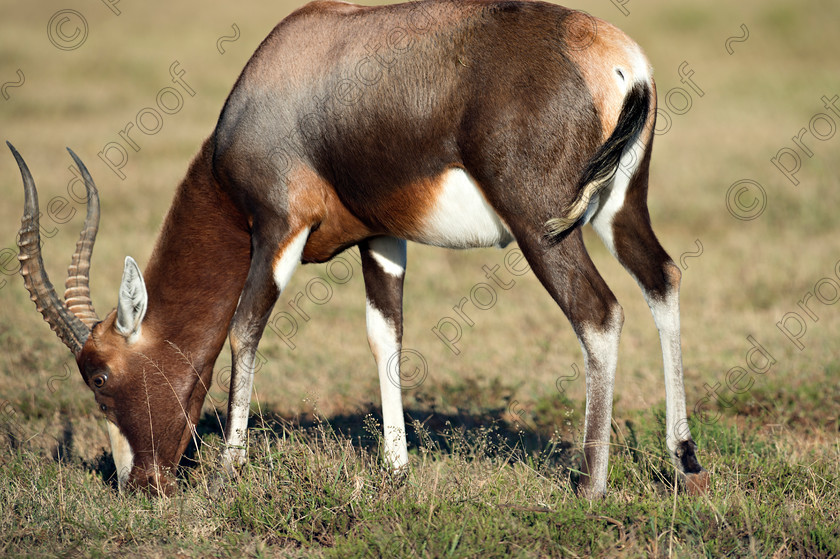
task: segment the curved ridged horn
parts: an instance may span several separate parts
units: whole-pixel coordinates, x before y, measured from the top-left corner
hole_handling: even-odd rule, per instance
[[[23,159],[14,147],[8,141],[7,143],[15,158],[20,170],[24,186],[25,197],[24,212],[18,241],[21,270],[25,285],[36,308],[68,348],[76,355],[80,353],[91,331],[81,320],[72,313],[68,309],[58,297],[44,267],[41,254],[39,224],[39,211],[37,193],[32,175]]]
[[[86,186],[87,198],[87,212],[85,222],[69,267],[64,296],[66,307],[90,329],[99,321],[90,298],[89,274],[92,252],[98,230],[100,213],[98,193],[94,182],[84,164],[71,149],[66,148],[81,171]]]

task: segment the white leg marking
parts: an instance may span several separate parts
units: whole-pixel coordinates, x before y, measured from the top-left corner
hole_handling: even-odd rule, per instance
[[[236,369],[235,382],[233,376],[229,393],[230,411],[228,422],[226,448],[222,458],[223,466],[230,472],[246,461],[247,424],[249,415],[255,365],[254,352],[244,351],[239,347],[235,336],[231,336],[230,340]],[[273,272],[273,278],[280,292],[287,285],[300,260],[309,232],[309,228],[305,228],[293,237],[276,263]]]
[[[273,273],[275,281],[279,291],[283,290],[289,282],[294,271],[299,263],[306,242],[308,238],[309,228],[304,228],[291,240],[275,266]]]
[[[376,237],[368,241],[368,245],[370,250],[370,254],[383,271],[392,276],[396,277],[400,277],[404,275],[406,266],[406,241],[402,239],[398,239],[391,237]]]
[[[443,186],[432,210],[425,218],[423,229],[413,240],[425,244],[450,248],[504,247],[514,240],[510,231],[486,200],[473,178],[464,169],[456,168],[446,172],[442,178]]]
[[[134,457],[133,452],[127,440],[116,425],[110,421],[107,421],[107,425],[111,449],[117,473],[119,490],[123,491],[132,469]]]
[[[659,332],[664,364],[666,392],[666,444],[672,456],[679,442],[691,439],[687,422],[681,351],[679,305],[679,293],[676,289],[669,291],[664,300],[657,298],[646,292],[643,285],[634,277],[641,288],[652,313]],[[617,258],[612,224],[616,214],[623,206],[630,180],[642,159],[644,147],[639,140],[622,155],[620,166],[610,188],[602,193],[600,205],[591,222],[593,227],[612,254]]]
[[[376,362],[379,376],[382,405],[385,448],[385,457],[395,470],[399,469],[408,464],[407,447],[400,381],[400,354],[401,346],[397,339],[397,325],[388,319],[366,299],[366,321],[368,341]],[[400,278],[404,275],[406,266],[406,240],[389,237],[378,237],[368,241],[369,251],[375,263],[386,273],[396,278]]]
[[[395,325],[384,316],[370,301],[366,301],[366,321],[369,344],[374,355],[379,375],[383,415],[385,450],[385,457],[395,470],[404,467],[408,462],[407,447],[400,381],[400,345],[397,340]]]
[[[652,313],[659,332],[663,356],[666,394],[666,444],[673,457],[678,444],[691,438],[687,421],[681,350],[679,304],[679,295],[677,290],[670,290],[663,300],[650,296],[646,292],[645,296]]]
[[[623,312],[619,307],[609,327],[602,331],[592,328],[584,330],[579,340],[583,349],[586,369],[586,390],[585,429],[584,448],[592,444],[591,459],[588,465],[591,478],[590,490],[593,494],[603,494],[606,490],[611,420],[615,375],[618,359],[618,349],[623,319]]]

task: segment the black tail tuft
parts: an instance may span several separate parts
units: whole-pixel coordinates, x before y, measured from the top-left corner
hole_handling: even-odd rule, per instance
[[[566,211],[565,217],[551,219],[546,225],[548,229],[547,238],[553,242],[559,241],[565,232],[573,227],[582,217],[589,205],[589,201],[605,187],[616,173],[622,154],[639,135],[647,122],[651,93],[650,86],[646,83],[637,83],[626,96],[615,128],[609,138],[599,148],[586,165],[577,184],[578,196]]]

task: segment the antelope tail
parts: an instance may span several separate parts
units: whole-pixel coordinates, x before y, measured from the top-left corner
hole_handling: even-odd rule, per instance
[[[585,213],[593,197],[598,195],[610,182],[616,173],[622,154],[632,145],[643,129],[648,117],[651,89],[649,83],[641,82],[635,84],[625,98],[616,126],[611,135],[586,164],[578,182],[578,196],[566,209],[564,217],[552,218],[546,224],[547,231],[546,235],[550,242],[558,242],[565,232],[574,226]]]

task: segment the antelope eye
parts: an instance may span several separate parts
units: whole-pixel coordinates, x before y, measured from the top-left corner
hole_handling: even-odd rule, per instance
[[[105,384],[107,380],[107,374],[99,374],[93,378],[93,383],[96,388],[102,388]]]
[[[107,410],[107,406],[104,404],[100,404],[99,408],[100,406],[101,411],[106,412]]]

